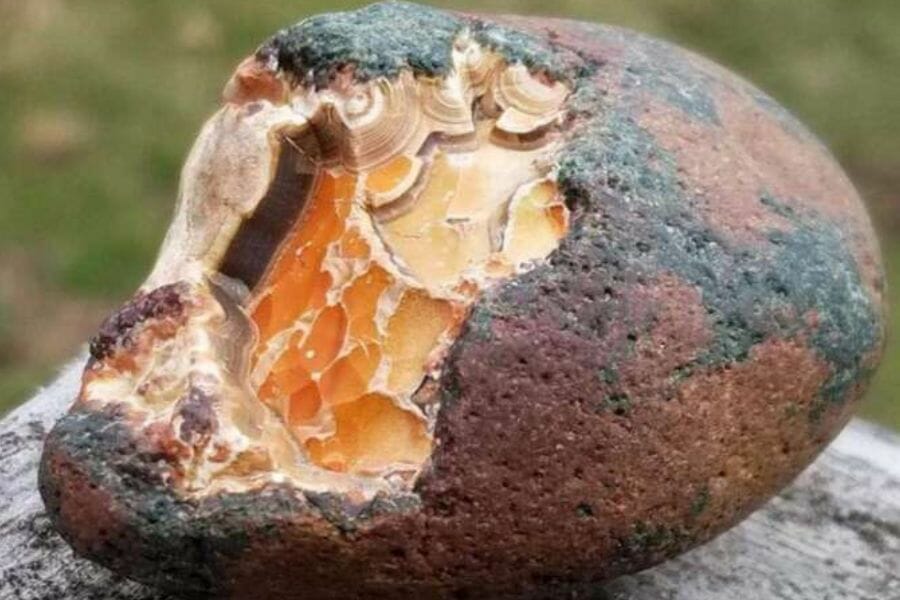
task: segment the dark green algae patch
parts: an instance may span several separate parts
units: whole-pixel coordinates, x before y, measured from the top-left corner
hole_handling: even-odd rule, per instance
[[[522,63],[536,71],[542,71],[559,80],[571,80],[573,66],[577,61],[574,53],[550,47],[534,37],[503,26],[429,7],[405,2],[382,2],[351,11],[314,16],[279,32],[259,48],[256,55],[264,60],[274,57],[280,69],[290,73],[302,84],[326,85],[337,74],[352,67],[355,79],[365,81],[380,77],[395,78],[403,69],[411,69],[415,74],[433,77],[448,75],[452,67],[452,51],[454,42],[465,30],[477,42],[500,53],[511,63]]]

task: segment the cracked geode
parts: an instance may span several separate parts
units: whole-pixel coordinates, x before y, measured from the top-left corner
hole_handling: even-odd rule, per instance
[[[177,211],[156,265],[137,295],[105,322],[95,338],[77,402],[47,439],[41,470],[41,491],[56,525],[78,552],[133,578],[180,594],[248,598],[458,598],[581,593],[608,577],[642,568],[700,543],[735,523],[791,479],[845,423],[879,357],[884,335],[883,279],[876,241],[857,193],[827,152],[792,116],[752,86],[691,53],[623,30],[571,21],[461,15],[399,2],[311,18],[274,36],[241,64],[225,88],[223,107],[206,123],[185,164]]]

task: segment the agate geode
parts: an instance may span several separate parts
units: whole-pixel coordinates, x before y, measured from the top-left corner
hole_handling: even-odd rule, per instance
[[[183,594],[254,598],[450,598],[577,593],[604,579],[647,566],[710,538],[746,515],[801,470],[846,421],[879,357],[883,336],[883,280],[876,243],[856,191],[820,143],[770,98],[713,64],[672,46],[617,29],[569,21],[460,15],[408,4],[392,3],[312,18],[278,33],[241,64],[225,88],[223,107],[205,125],[184,167],[177,211],[155,268],[136,295],[104,323],[92,342],[79,397],[47,439],[41,472],[41,491],[56,525],[78,552],[137,580]]]

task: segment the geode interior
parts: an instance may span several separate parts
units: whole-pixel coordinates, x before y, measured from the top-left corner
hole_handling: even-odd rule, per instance
[[[323,87],[301,82],[278,70],[275,57],[264,53],[246,60],[226,87],[224,107],[205,125],[185,166],[178,212],[140,302],[148,302],[164,288],[178,307],[167,320],[129,329],[129,344],[112,342],[87,372],[79,401],[100,404],[124,403],[140,427],[169,437],[179,459],[174,488],[197,495],[284,480],[308,490],[354,492],[368,498],[384,488],[410,488],[432,452],[434,422],[441,403],[435,385],[444,358],[474,302],[485,289],[524,272],[545,259],[567,232],[569,213],[556,186],[555,161],[568,86],[505,59],[463,33],[453,41],[451,72],[446,76],[416,76],[411,72],[359,81],[348,68]]]

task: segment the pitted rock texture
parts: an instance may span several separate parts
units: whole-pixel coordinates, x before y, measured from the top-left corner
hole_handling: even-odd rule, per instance
[[[132,438],[120,414],[79,409],[62,420],[48,440],[42,467],[42,491],[57,524],[78,551],[141,581],[197,596],[252,598],[451,598],[558,597],[587,592],[598,581],[643,568],[709,539],[737,522],[793,478],[843,426],[879,359],[884,337],[883,276],[875,238],[859,197],[828,151],[780,106],[752,86],[692,53],[621,29],[559,20],[454,15],[407,4],[389,2],[344,15],[318,17],[277,35],[258,52],[277,59],[298,78],[322,85],[346,71],[362,78],[396,75],[406,68],[425,75],[445,74],[444,50],[457,32],[469,27],[505,57],[571,85],[557,180],[571,214],[569,233],[544,264],[488,290],[476,303],[442,366],[433,455],[411,492],[360,504],[339,496],[311,494],[284,486],[186,500],[170,490],[158,449]]]

